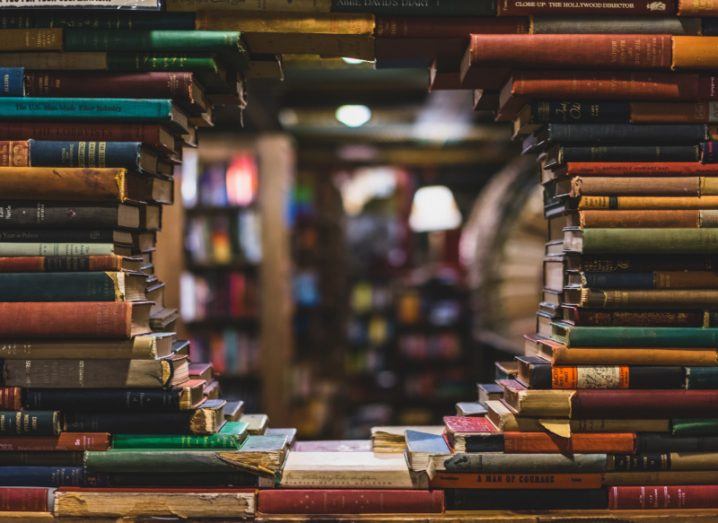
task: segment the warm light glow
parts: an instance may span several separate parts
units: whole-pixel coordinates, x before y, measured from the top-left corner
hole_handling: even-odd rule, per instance
[[[461,225],[461,214],[451,191],[446,186],[427,186],[418,189],[414,196],[409,221],[410,228],[416,232],[428,232],[455,229]]]
[[[371,118],[372,114],[370,109],[364,105],[342,105],[336,111],[335,116],[338,121],[346,126],[354,128],[359,127],[367,123]]]
[[[227,168],[226,175],[226,185],[227,197],[229,204],[241,206],[251,204],[256,198],[258,187],[258,176],[257,167],[253,157],[249,154],[236,154]]]
[[[365,62],[364,60],[348,57],[342,57],[342,60],[347,64],[353,65],[357,65]]]

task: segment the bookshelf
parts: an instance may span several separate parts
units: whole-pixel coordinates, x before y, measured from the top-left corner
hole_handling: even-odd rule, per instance
[[[248,412],[267,412],[274,423],[281,423],[286,416],[287,376],[291,354],[290,317],[281,312],[291,307],[290,291],[284,283],[289,245],[288,226],[284,217],[293,175],[293,154],[291,142],[283,134],[245,138],[240,135],[204,135],[198,148],[184,150],[185,161],[181,175],[181,194],[184,210],[179,231],[182,239],[182,271],[179,277],[181,292],[180,307],[182,324],[192,344],[193,357],[212,362],[226,397],[242,399]]]

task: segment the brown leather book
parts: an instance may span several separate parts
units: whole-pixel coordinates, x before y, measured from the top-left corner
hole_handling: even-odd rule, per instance
[[[673,36],[672,68],[676,70],[709,70],[718,67],[718,57],[716,54],[716,46],[718,43],[718,37],[706,36]]]
[[[578,226],[584,228],[657,228],[661,227],[676,228],[687,228],[718,227],[718,211],[714,210],[655,210],[648,212],[637,210],[586,210],[577,212]]]
[[[718,209],[718,196],[605,196],[597,196],[583,196],[578,203],[578,209],[582,210],[587,209],[606,209],[643,210],[666,209]]]
[[[510,17],[498,18],[476,17],[404,17],[396,16],[386,17],[378,16],[375,22],[375,36],[385,38],[454,38],[459,37],[468,38],[469,34],[527,34],[529,30],[529,17]]]
[[[0,51],[62,51],[63,47],[63,30],[56,28],[25,28],[21,29],[3,29],[0,33]]]
[[[635,102],[630,104],[630,117],[631,123],[714,123],[718,121],[718,117],[715,105],[706,101],[701,102],[666,103],[650,102]]]
[[[718,176],[718,164],[703,164],[696,162],[568,162],[560,169],[554,170],[555,176],[638,176],[685,176],[689,175]]]
[[[566,454],[579,453],[604,453],[631,454],[635,452],[636,435],[632,433],[580,433],[572,434],[570,438],[563,438],[544,432],[505,432],[504,437],[504,453],[562,453]]]
[[[570,0],[555,0],[548,2],[528,2],[524,0],[500,0],[497,6],[498,16],[545,15],[593,15],[626,16],[636,15],[647,16],[669,16],[674,14],[676,10],[676,0],[639,0],[628,2],[615,2],[611,0],[599,0],[583,3]]]
[[[714,196],[718,195],[718,178],[690,176],[678,177],[600,177],[596,176],[586,177],[576,176],[570,179],[559,180],[556,185],[557,195],[567,194],[571,197],[616,195],[623,196],[674,196],[687,197]]]
[[[718,16],[718,1],[714,0],[678,0],[678,9],[677,14],[680,16],[692,17],[690,16],[703,17],[713,17]]]
[[[575,69],[585,67],[594,69],[667,70],[671,68],[671,35],[567,35],[563,34],[545,35],[483,35],[471,34],[470,43],[461,64],[462,79],[466,83],[471,77],[473,69],[490,67]],[[475,87],[468,83],[466,87]],[[584,99],[588,93],[582,93]]]

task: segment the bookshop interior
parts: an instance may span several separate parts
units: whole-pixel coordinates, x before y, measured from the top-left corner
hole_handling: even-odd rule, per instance
[[[718,0],[0,0],[0,521],[226,521],[613,522],[718,521]]]

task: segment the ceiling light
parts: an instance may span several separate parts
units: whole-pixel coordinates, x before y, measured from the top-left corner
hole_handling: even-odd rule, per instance
[[[416,232],[428,232],[454,229],[460,226],[462,217],[452,193],[446,186],[425,186],[417,190],[414,196],[409,221],[410,228]]]
[[[338,108],[335,113],[335,116],[338,121],[346,126],[354,128],[359,127],[367,123],[371,118],[372,114],[370,109],[364,105],[343,105]]]
[[[342,57],[342,61],[343,61],[347,64],[353,65],[357,65],[365,62],[364,60],[348,57]]]

